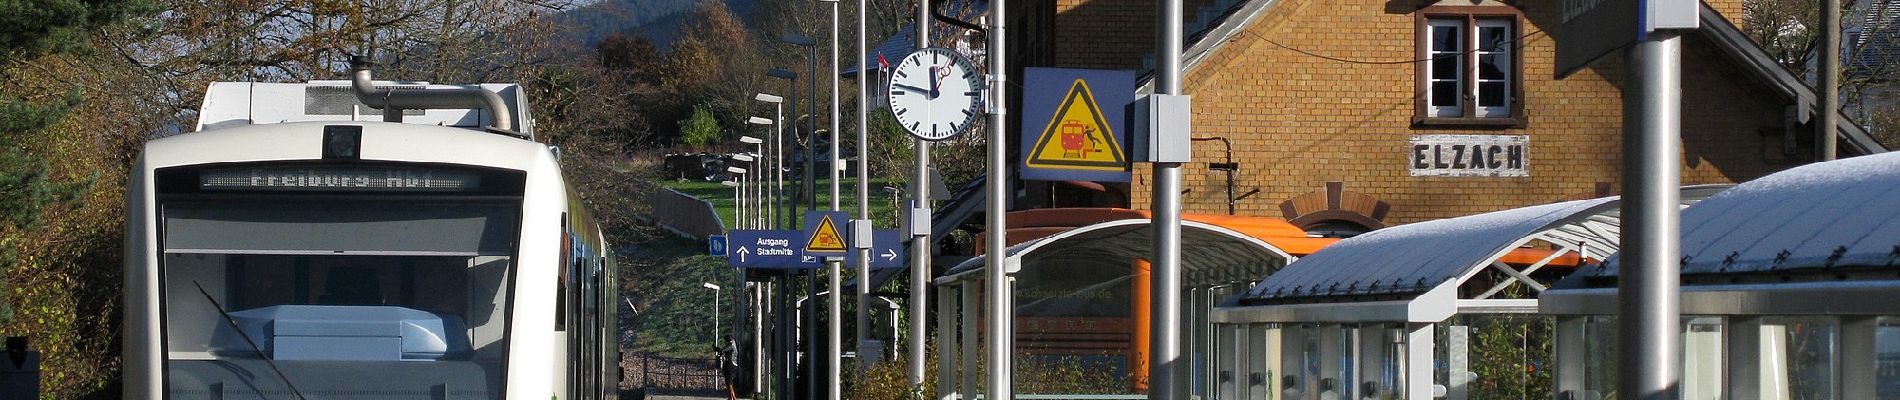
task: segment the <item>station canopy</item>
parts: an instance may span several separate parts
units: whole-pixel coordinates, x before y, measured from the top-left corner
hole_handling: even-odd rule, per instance
[[[1888,313],[1900,300],[1900,282],[1892,278],[1900,264],[1900,163],[1900,154],[1883,153],[1798,167],[1747,182],[1689,208],[1682,212],[1682,309],[1685,314],[1854,313]],[[1588,268],[1565,280],[1545,297],[1572,299],[1545,306],[1547,312],[1563,314],[1600,314],[1614,312],[1619,260],[1614,257],[1598,267]],[[1854,298],[1865,301],[1841,302],[1829,299]]]
[[[1515,284],[1541,293],[1552,279],[1548,266],[1571,267],[1607,258],[1618,250],[1620,223],[1619,198],[1609,197],[1556,203],[1404,225],[1379,230],[1335,243],[1288,266],[1222,307],[1215,319],[1224,322],[1256,322],[1383,321],[1438,322],[1460,312],[1536,312],[1536,299],[1506,292]],[[1726,185],[1685,187],[1680,195],[1685,206],[1727,188]]]
[[[1295,256],[1268,241],[1280,239],[1309,242],[1308,237],[1260,238],[1215,224],[1191,220],[1182,220],[1182,285],[1205,285],[1253,280],[1277,270]],[[1153,232],[1149,219],[1121,219],[1084,226],[1010,246],[1005,253],[1013,268],[1034,268],[1045,263],[1059,263],[1065,265],[1113,265],[1126,266],[1135,260],[1148,258],[1152,252]],[[985,265],[985,256],[965,260],[937,281],[943,283],[976,278]]]

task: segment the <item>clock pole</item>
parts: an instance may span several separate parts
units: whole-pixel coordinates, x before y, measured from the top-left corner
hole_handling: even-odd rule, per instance
[[[859,262],[857,273],[856,319],[857,357],[856,367],[858,371],[868,370],[871,364],[867,362],[865,355],[870,354],[869,349],[871,334],[869,314],[871,285],[870,268],[872,244],[868,232],[872,227],[869,205],[868,142],[868,109],[867,84],[871,76],[868,72],[869,63],[865,62],[867,54],[866,22],[867,0],[858,0],[857,37],[858,61],[857,110],[857,150],[856,154],[858,218],[852,233],[854,252]],[[855,232],[860,229],[866,232]]]
[[[929,142],[913,136],[914,159],[910,209],[907,214],[911,240],[909,245],[910,297],[908,303],[909,329],[907,374],[909,386],[920,393],[925,371],[925,326],[927,295],[932,274],[930,262],[931,232],[932,225],[929,187]],[[920,49],[929,47],[930,18],[929,14],[930,0],[917,0],[915,46]]]

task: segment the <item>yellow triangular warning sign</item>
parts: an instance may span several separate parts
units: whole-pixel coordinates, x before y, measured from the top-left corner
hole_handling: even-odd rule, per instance
[[[805,245],[805,252],[846,252],[845,241],[828,214],[822,218]]]
[[[1127,165],[1118,136],[1111,129],[1086,83],[1081,79],[1076,79],[1064,97],[1063,101],[1036,141],[1025,162],[1029,167],[1086,170],[1119,171],[1127,169]]]

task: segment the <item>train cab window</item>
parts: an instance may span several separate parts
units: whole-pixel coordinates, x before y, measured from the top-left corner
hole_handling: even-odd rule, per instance
[[[508,327],[520,211],[520,199],[328,195],[324,196],[194,196],[161,201],[161,268],[167,391],[178,397],[242,386],[247,393],[297,393],[324,398],[438,398],[428,393],[453,393],[453,398],[500,398],[509,342]]]

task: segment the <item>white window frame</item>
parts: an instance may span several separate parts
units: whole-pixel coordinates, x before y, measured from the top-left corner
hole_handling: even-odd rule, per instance
[[[1422,56],[1420,69],[1422,117],[1430,118],[1485,119],[1505,119],[1517,117],[1517,87],[1522,73],[1516,41],[1520,25],[1514,16],[1482,14],[1425,15],[1419,51]],[[1487,56],[1501,57],[1508,63],[1503,76],[1490,79],[1482,79],[1480,62]],[[1505,28],[1508,41],[1499,48],[1488,49],[1480,48],[1483,30]],[[1440,27],[1453,27],[1460,47],[1444,51],[1434,48]],[[1456,103],[1442,105],[1436,101],[1435,88],[1444,82],[1456,82],[1458,93]],[[1452,79],[1437,78],[1434,73],[1438,66],[1435,61],[1442,57],[1454,57],[1459,73]],[[1500,104],[1482,105],[1481,89],[1485,84],[1502,85],[1503,97]]]
[[[1465,70],[1466,57],[1460,53],[1469,48],[1469,37],[1466,33],[1465,18],[1428,18],[1425,49],[1427,56],[1423,77],[1426,81],[1424,98],[1427,103],[1428,116],[1442,118],[1464,117],[1463,108],[1464,99],[1461,95],[1453,104],[1438,104],[1433,90],[1438,84],[1447,80],[1436,78],[1436,61],[1443,57],[1454,57],[1456,68]],[[1447,51],[1441,51],[1433,47],[1438,42],[1436,35],[1439,27],[1450,27],[1465,40],[1459,40],[1460,47]],[[1464,79],[1470,74],[1462,72],[1451,80],[1458,87],[1463,88],[1469,86]]]

